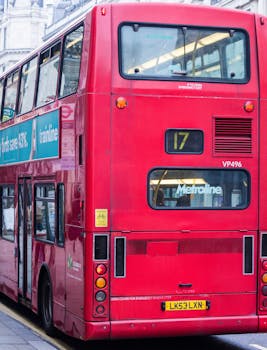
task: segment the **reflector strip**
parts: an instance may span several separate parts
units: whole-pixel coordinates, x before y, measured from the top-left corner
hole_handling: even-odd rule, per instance
[[[244,274],[253,274],[253,245],[254,247],[253,240],[253,236],[245,236],[244,239],[244,248],[243,253],[244,259],[243,264],[244,264],[243,268]]]
[[[108,258],[108,236],[106,235],[96,235],[98,234],[94,235],[94,259],[97,260],[107,260]]]
[[[124,237],[116,237],[115,240],[115,255],[114,264],[115,262],[114,271],[114,276],[117,277],[125,277],[126,275],[126,260],[125,262],[126,254],[126,238]]]
[[[265,233],[263,233],[261,237],[261,257],[267,257],[267,234]]]

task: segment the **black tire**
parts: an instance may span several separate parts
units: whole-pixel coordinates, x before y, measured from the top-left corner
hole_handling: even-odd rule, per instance
[[[45,277],[44,277],[41,284],[40,299],[40,315],[42,323],[42,325],[47,335],[52,336],[53,336],[55,331],[53,321],[53,310],[52,289],[52,285],[50,280],[47,276]]]

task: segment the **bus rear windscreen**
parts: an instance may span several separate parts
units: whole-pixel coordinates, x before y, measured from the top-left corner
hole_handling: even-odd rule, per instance
[[[247,172],[243,170],[199,169],[177,169],[164,168],[152,170],[149,175],[149,191],[148,200],[151,207],[155,209],[233,209],[245,209],[249,204],[249,195],[250,185],[249,176]]]
[[[234,83],[244,83],[248,81],[248,51],[247,36],[244,31],[233,29],[222,29],[198,27],[157,25],[134,23],[126,23],[120,26],[119,36],[120,42],[120,69],[123,76],[128,79],[175,80],[202,81],[212,81]]]

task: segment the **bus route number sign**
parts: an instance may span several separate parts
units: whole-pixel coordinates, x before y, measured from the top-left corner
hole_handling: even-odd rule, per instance
[[[201,154],[203,151],[203,131],[199,130],[191,129],[168,129],[165,134],[165,149],[167,153],[174,154]]]

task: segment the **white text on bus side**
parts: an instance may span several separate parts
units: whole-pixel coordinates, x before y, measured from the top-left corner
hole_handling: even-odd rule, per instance
[[[239,168],[243,167],[242,162],[240,161],[236,161],[224,160],[226,161],[222,161],[222,163],[223,167],[228,168]]]

